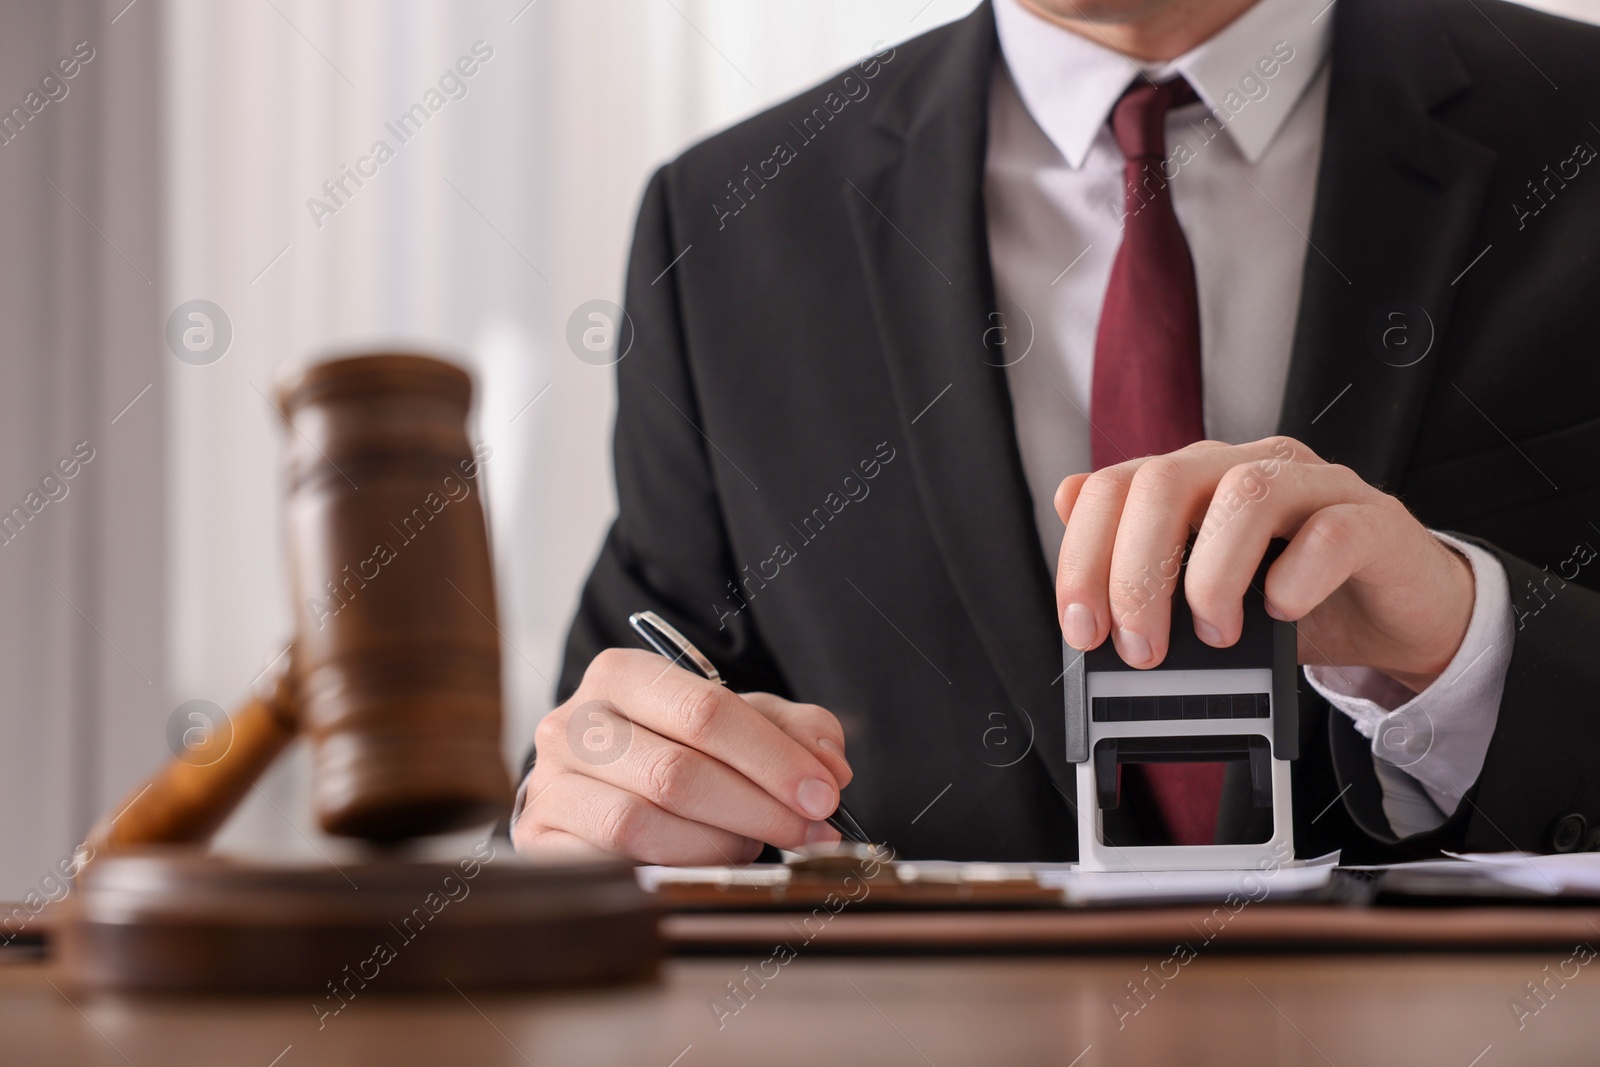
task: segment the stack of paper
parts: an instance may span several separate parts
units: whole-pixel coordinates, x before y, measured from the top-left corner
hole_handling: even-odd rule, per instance
[[[1383,873],[1380,890],[1414,896],[1554,896],[1587,897],[1600,896],[1600,853],[1580,853],[1549,855],[1507,852],[1501,853],[1446,854],[1446,858],[1393,864],[1353,867],[1348,869]]]

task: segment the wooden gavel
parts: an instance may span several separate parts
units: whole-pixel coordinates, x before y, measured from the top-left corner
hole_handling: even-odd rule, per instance
[[[512,793],[502,756],[499,630],[480,478],[488,448],[472,449],[465,430],[473,383],[456,366],[419,355],[377,353],[315,364],[293,375],[277,392],[286,425],[287,539],[295,612],[295,639],[261,689],[223,722],[215,723],[91,830],[87,843],[96,853],[117,853],[139,845],[205,841],[294,736],[303,732],[313,748],[313,805],[324,831],[374,841],[393,841],[477,825],[507,811]]]

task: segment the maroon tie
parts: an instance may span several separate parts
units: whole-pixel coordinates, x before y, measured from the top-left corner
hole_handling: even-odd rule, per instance
[[[1137,457],[1170,452],[1203,438],[1198,291],[1191,254],[1173,208],[1169,183],[1177,164],[1166,160],[1164,129],[1168,111],[1198,99],[1188,82],[1178,78],[1156,85],[1140,78],[1119,100],[1111,115],[1111,129],[1125,159],[1123,237],[1114,261],[1097,334],[1091,394],[1092,462],[1096,469]],[[1148,764],[1141,767],[1174,844],[1209,844],[1213,842],[1224,773],[1221,764]]]

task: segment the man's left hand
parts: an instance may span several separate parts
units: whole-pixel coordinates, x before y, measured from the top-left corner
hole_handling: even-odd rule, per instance
[[[1474,580],[1470,564],[1418,522],[1396,498],[1369,485],[1347,467],[1327,463],[1297,440],[1276,437],[1236,446],[1206,440],[1165,455],[1145,457],[1063,480],[1054,503],[1066,526],[1056,578],[1057,605],[1066,642],[1081,651],[1098,646],[1110,635],[1123,660],[1138,669],[1157,666],[1167,654],[1172,592],[1183,564],[1184,590],[1199,638],[1212,646],[1227,647],[1239,639],[1243,620],[1243,597],[1273,537],[1290,542],[1267,572],[1264,593],[1269,614],[1298,623],[1300,663],[1376,668],[1417,692],[1441,675],[1459,647],[1473,612]],[[1185,565],[1184,550],[1191,533],[1195,540]]]

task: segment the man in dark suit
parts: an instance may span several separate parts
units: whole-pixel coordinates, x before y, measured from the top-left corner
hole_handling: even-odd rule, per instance
[[[615,455],[620,513],[585,589],[513,831],[520,850],[547,854],[613,853],[660,863],[748,862],[763,848],[836,840],[824,820],[843,796],[864,827],[907,857],[1054,861],[1075,857],[1073,766],[1064,760],[1060,642],[1082,649],[1110,640],[1131,666],[1154,667],[1166,650],[1171,563],[1190,543],[1184,589],[1201,640],[1225,646],[1238,636],[1242,592],[1272,536],[1289,541],[1264,587],[1272,611],[1300,625],[1302,755],[1294,767],[1297,848],[1306,855],[1342,846],[1348,863],[1452,850],[1570,850],[1600,843],[1600,594],[1600,359],[1600,168],[1594,168],[1600,32],[1493,0],[1209,0],[1205,4],[996,0],[695,147],[657,173],[646,191],[627,281],[633,345],[620,364]],[[645,608],[670,619],[722,669],[726,690],[631,646],[627,615]],[[1210,782],[1153,780],[1146,796],[1156,821],[1204,835],[1236,799]]]

